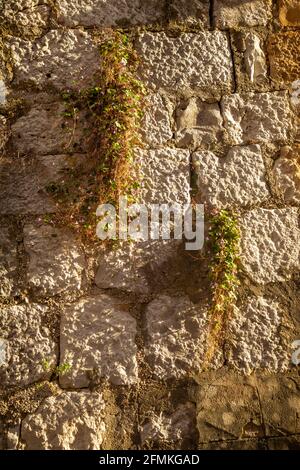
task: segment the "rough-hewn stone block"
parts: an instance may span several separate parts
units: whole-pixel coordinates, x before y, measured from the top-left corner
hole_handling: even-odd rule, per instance
[[[299,0],[279,0],[279,18],[282,25],[287,26],[300,26],[300,7]]]
[[[40,380],[50,378],[52,371],[44,369],[43,362],[45,359],[55,366],[57,359],[57,347],[49,329],[47,325],[49,321],[47,307],[36,304],[30,305],[18,305],[6,307],[2,307],[0,319],[0,332],[2,344],[2,360],[0,363],[0,374],[1,386],[23,387]]]
[[[81,289],[83,272],[85,267],[85,259],[83,254],[77,244],[74,235],[59,229],[54,228],[48,225],[36,226],[32,224],[27,224],[24,228],[24,243],[25,249],[29,257],[29,263],[27,275],[28,285],[41,295],[55,295],[65,291],[75,291]]]
[[[228,363],[236,368],[243,373],[250,374],[257,369],[266,370],[270,372],[280,372],[284,371],[288,368],[290,360],[289,347],[285,342],[281,333],[283,326],[283,311],[279,304],[270,298],[259,297],[257,298],[253,296],[247,299],[244,305],[240,309],[235,309],[235,313],[229,324],[228,336],[230,339],[231,350]]]
[[[58,16],[59,22],[66,26],[74,27],[79,25],[88,26],[99,26],[104,27],[117,26],[121,27],[128,26],[149,24],[158,22],[164,18],[164,1],[160,0],[149,0],[145,1],[135,0],[58,0]]]
[[[297,210],[293,208],[288,208],[284,209],[255,209],[248,212],[241,218],[240,224],[242,232],[241,253],[241,261],[244,269],[249,276],[256,282],[263,284],[290,279],[295,272],[299,271],[300,267],[300,260],[299,256],[300,244],[300,234]]]
[[[165,144],[173,137],[173,133],[171,127],[170,117],[168,108],[163,97],[156,93],[148,97],[147,100],[145,111],[141,126],[141,137],[143,142],[153,147]]]
[[[266,25],[272,16],[272,0],[215,0],[214,5],[214,10],[213,14],[216,27],[222,29],[245,27],[246,26],[251,27],[261,25]]]
[[[236,94],[224,97],[221,103],[224,119],[224,125],[233,144],[248,144],[264,142],[283,141],[288,140],[296,130],[296,126],[293,115],[290,108],[289,98],[287,92],[277,92],[273,93],[258,93]]]
[[[100,450],[105,436],[106,427],[104,421],[105,404],[102,395],[98,392],[80,391],[82,392],[68,392],[46,398],[37,410],[33,413],[28,415],[22,422],[21,437],[25,444],[25,449],[30,450]]]
[[[198,178],[197,181],[201,202],[208,204],[210,207],[221,208],[236,206],[246,206],[261,203],[269,198],[269,193],[266,178],[266,172],[259,144],[251,146],[237,146],[230,149],[226,157],[219,158],[211,152],[207,151],[197,152],[193,154],[193,164]]]
[[[16,275],[17,263],[17,244],[15,240],[12,235],[12,228],[6,225],[1,224],[0,227],[0,296],[7,297],[11,294],[13,288],[14,280],[14,276]]]
[[[209,11],[210,4],[209,0],[189,0],[188,2],[185,0],[172,0],[168,2],[168,15],[169,19],[177,24],[184,23],[184,25],[188,25],[190,27],[205,29],[209,29],[210,24]]]
[[[218,103],[205,103],[196,98],[191,98],[187,100],[182,100],[176,111],[176,142],[179,147],[189,147],[193,149],[202,148],[211,148],[213,147],[222,141],[223,133],[223,121]]]
[[[40,87],[46,87],[51,85],[59,89],[65,89],[86,87],[93,82],[93,75],[99,69],[100,61],[99,53],[96,46],[89,35],[85,32],[76,29],[67,31],[59,30],[53,30],[49,32],[43,37],[32,42],[16,38],[11,40],[11,50],[15,68],[15,83],[25,82],[29,81]]]
[[[280,195],[287,204],[300,204],[300,145],[295,145],[291,147],[284,147],[281,152],[281,156],[275,161],[273,169],[273,174],[275,181],[276,187]]]
[[[140,54],[142,63],[141,70],[141,75],[149,87],[156,89],[163,89],[174,93],[178,91],[202,94],[208,96],[219,95],[231,91],[233,82],[232,63],[230,49],[226,34],[218,31],[212,32],[202,32],[195,34],[187,33],[175,38],[169,37],[164,33],[154,33],[146,32],[141,34],[136,43],[137,50]]]
[[[60,377],[60,382],[63,387],[80,388],[88,386],[94,373],[94,379],[107,378],[111,383],[119,385],[128,385],[137,382],[137,365],[136,354],[137,350],[135,342],[136,330],[136,321],[127,311],[129,306],[120,300],[104,295],[100,295],[83,299],[76,304],[66,308],[62,316],[60,337],[61,351],[61,363],[67,363],[71,365],[70,371]]]
[[[159,204],[176,202],[182,204],[190,202],[190,157],[188,151],[168,148],[153,150],[135,149],[135,159],[140,186],[138,193],[140,201],[144,203],[157,203]]]
[[[281,85],[288,84],[293,81],[299,79],[300,61],[299,49],[300,47],[300,31],[290,31],[288,32],[279,33],[271,35],[268,44],[268,50],[270,66],[270,74],[272,79]]]
[[[41,36],[46,29],[48,25],[50,10],[47,0],[42,2],[38,0],[0,0],[0,8],[1,14],[0,21],[0,25],[2,24],[13,33],[24,38],[32,38]]]

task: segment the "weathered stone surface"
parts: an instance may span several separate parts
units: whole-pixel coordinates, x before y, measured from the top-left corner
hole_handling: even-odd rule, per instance
[[[223,29],[243,27],[247,26],[250,27],[261,25],[266,25],[272,16],[272,0],[215,0],[214,5],[214,21],[217,28]]]
[[[232,63],[228,39],[225,33],[217,31],[211,32],[206,31],[195,34],[185,33],[175,38],[169,37],[164,33],[154,33],[146,32],[141,34],[136,42],[136,46],[142,61],[141,73],[142,77],[150,88],[161,89],[171,92],[181,91],[188,93],[201,93],[208,96],[214,95],[219,96],[223,92],[227,92],[232,90],[233,77],[232,72]]]
[[[0,163],[0,214],[43,214],[49,212],[55,212],[57,208],[52,197],[47,192],[47,186],[51,183],[60,181],[63,177],[63,169],[72,168],[76,161],[80,161],[81,156],[77,155],[71,158],[65,155],[52,155],[25,160],[3,159]]]
[[[1,14],[0,23],[9,28],[15,35],[27,38],[39,37],[44,32],[48,25],[50,10],[49,6],[47,6],[47,1],[31,0],[0,0],[0,6]]]
[[[170,297],[166,295],[161,295],[150,303],[147,307],[146,312],[146,332],[145,357],[154,375],[161,379],[190,377],[201,371],[206,350],[207,322],[207,311],[195,305],[186,297]]]
[[[197,419],[199,435],[199,441],[205,443],[205,442],[243,438],[258,438],[263,436],[263,425],[261,418],[259,399],[255,386],[249,381],[240,376],[223,373],[220,377],[211,378],[208,382],[202,379],[200,386],[197,403],[198,407],[198,414]]]
[[[156,445],[160,446],[164,443],[170,443],[177,446],[175,448],[182,448],[186,449],[186,447],[193,438],[193,430],[195,429],[196,419],[196,409],[194,403],[188,403],[180,405],[178,407],[171,415],[161,414],[157,415],[153,414],[148,421],[141,426],[140,432],[142,445],[146,445],[151,446]]]
[[[288,345],[284,341],[281,333],[283,325],[283,313],[282,309],[278,303],[270,298],[258,297],[253,296],[247,299],[244,305],[240,308],[235,310],[234,316],[229,324],[228,336],[230,339],[231,350],[228,363],[244,373],[250,374],[257,369],[262,369],[272,372],[280,372],[284,371],[288,368],[290,361],[290,354]]]
[[[52,364],[56,364],[57,358],[57,347],[49,329],[48,324],[47,307],[36,304],[30,305],[18,305],[1,308],[0,327],[2,346],[2,360],[0,363],[0,374],[1,386],[7,386],[24,387],[36,381],[49,378],[52,371],[46,371],[43,366],[43,360],[48,359]]]
[[[291,435],[293,436],[284,437],[280,437],[270,438],[267,440],[268,446],[268,450],[300,450],[300,440],[299,436],[295,435]]]
[[[104,295],[100,295],[83,299],[76,304],[66,308],[62,315],[60,339],[61,343],[60,356],[61,363],[67,363],[71,365],[70,371],[60,377],[60,382],[63,387],[81,388],[89,385],[91,378],[98,378],[105,377],[111,382],[118,385],[128,385],[137,382],[137,361],[136,356],[137,350],[135,342],[136,328],[136,321],[127,311],[129,306],[120,300]]]
[[[280,141],[284,141],[290,138],[294,130],[293,116],[291,111],[287,92],[276,92],[272,93],[248,93],[243,95],[237,94],[223,97],[221,104],[224,118],[224,123],[230,138],[234,144],[241,144]]]
[[[252,145],[250,146],[232,147],[225,158],[219,158],[214,153],[207,151],[197,152],[193,154],[193,163],[197,177],[197,184],[201,201],[215,208],[223,208],[235,206],[246,206],[263,202],[269,197],[269,193],[266,181],[266,172],[261,152],[260,145]]]
[[[79,25],[88,26],[100,26],[104,27],[117,26],[122,27],[132,25],[140,25],[155,23],[163,19],[164,15],[164,2],[160,0],[148,0],[146,1],[134,0],[58,0],[58,19],[63,25],[70,26],[75,26]]]
[[[295,80],[295,81],[291,83],[289,91],[290,93],[290,98],[292,107],[300,116],[300,78],[299,80]]]
[[[181,22],[190,27],[195,27],[203,29],[209,29],[210,24],[209,15],[209,0],[189,0],[187,3],[186,0],[170,0],[168,7],[168,16],[170,20],[176,22],[176,24],[181,23]]]
[[[138,147],[135,152],[135,159],[140,185],[138,192],[140,202],[145,203],[157,203],[159,204],[176,202],[182,204],[190,202],[190,157],[188,151],[168,148],[153,150],[138,149]]]
[[[5,85],[5,83],[1,78],[0,80],[0,105],[4,105],[6,102],[7,89]]]
[[[40,87],[46,87],[50,85],[60,89],[78,88],[82,87],[86,88],[93,80],[93,76],[98,69],[100,64],[99,53],[96,46],[89,35],[85,32],[78,30],[52,30],[40,39],[31,42],[15,38],[11,40],[11,49],[15,67],[15,83],[25,82],[29,81]]]
[[[73,132],[74,124],[72,119],[67,119],[64,115],[65,107],[62,103],[50,102],[48,103],[35,104],[26,114],[21,117],[13,124],[11,129],[13,142],[20,155],[29,154],[44,155],[51,154],[68,153],[74,151],[80,152],[86,149],[84,128],[86,124],[83,117],[78,116],[77,125],[75,129],[75,133]]]
[[[298,0],[279,0],[279,18],[282,25],[287,26],[300,26],[300,5]]]
[[[273,169],[273,174],[276,186],[283,200],[288,204],[300,204],[300,145],[295,145],[292,147],[284,147],[281,151],[280,157],[275,161]]]
[[[266,58],[264,52],[261,47],[261,42],[259,36],[251,32],[246,34],[245,41],[245,45],[246,49],[244,54],[244,58],[246,70],[249,78],[252,83],[261,83],[265,81],[267,75],[267,71]]]
[[[150,146],[157,146],[165,144],[173,137],[173,133],[171,127],[169,112],[164,100],[163,97],[157,93],[148,97],[145,112],[141,126],[141,133],[142,141]]]
[[[178,241],[172,240],[151,240],[143,242],[128,243],[121,244],[118,249],[107,252],[100,258],[98,271],[95,280],[96,285],[101,288],[116,288],[131,292],[142,294],[150,294],[153,280],[157,278],[159,273],[164,273],[164,267],[170,259],[175,256],[178,248]]]
[[[179,147],[191,147],[192,149],[201,148],[210,148],[222,141],[223,133],[223,121],[218,103],[211,104],[202,102],[201,99],[193,98],[182,101],[176,110],[176,142]]]
[[[300,232],[298,224],[298,219],[297,210],[293,208],[287,208],[285,209],[254,209],[241,216],[240,225],[242,231],[241,250],[241,260],[243,267],[246,272],[254,281],[262,284],[290,279],[294,273],[300,269],[299,251],[300,247]]]
[[[262,406],[262,410],[267,436],[285,436],[291,434],[300,434],[300,416],[299,377],[280,376],[272,377],[263,377],[258,380],[258,389]]]
[[[0,296],[9,297],[13,289],[14,281],[14,276],[16,275],[17,263],[17,245],[15,241],[12,236],[11,230],[8,226],[0,225]]]
[[[7,127],[6,120],[4,116],[0,115],[0,152],[3,150],[7,142],[8,138],[8,132]]]
[[[55,295],[67,291],[75,291],[81,289],[83,273],[85,266],[85,259],[72,233],[46,225],[36,226],[32,224],[26,224],[24,228],[24,246],[29,258],[29,264],[27,274],[27,278],[29,286],[41,295]]]
[[[270,66],[270,74],[272,79],[281,85],[288,84],[298,79],[299,79],[300,59],[298,51],[300,47],[300,31],[290,31],[288,32],[278,33],[270,36],[268,46],[268,50]]]
[[[104,420],[105,403],[101,394],[97,392],[82,391],[80,392],[68,392],[46,398],[39,407],[36,412],[27,416],[22,423],[21,436],[27,450],[100,450],[105,436],[106,427]]]

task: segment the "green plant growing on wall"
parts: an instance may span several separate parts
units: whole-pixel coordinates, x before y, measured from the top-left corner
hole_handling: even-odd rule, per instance
[[[225,339],[226,327],[233,310],[234,304],[237,298],[236,293],[239,282],[237,275],[238,267],[240,239],[240,234],[235,215],[227,210],[222,210],[212,216],[210,232],[209,233],[211,242],[213,258],[210,267],[213,291],[211,307],[209,313],[210,326],[206,356],[204,362],[205,367],[209,365],[217,348],[222,346]]]
[[[141,81],[136,78],[136,74],[139,62],[138,57],[127,35],[119,31],[110,31],[100,46],[101,65],[97,85],[91,88],[76,93],[72,92],[64,92],[62,97],[66,105],[65,117],[72,119],[75,124],[78,120],[78,113],[82,110],[87,110],[92,124],[88,138],[89,155],[80,167],[71,169],[65,176],[63,183],[55,183],[48,185],[47,191],[52,194],[62,209],[61,214],[63,222],[68,221],[71,226],[84,230],[85,234],[94,237],[96,224],[96,209],[99,204],[110,203],[118,207],[119,195],[126,196],[130,202],[134,200],[138,183],[133,175],[132,168],[134,161],[133,153],[135,145],[139,143],[139,132],[145,95],[145,89]]]
[[[59,377],[65,374],[71,370],[71,365],[68,363],[63,363],[58,366],[56,366],[50,363],[49,360],[45,359],[42,362],[42,366],[45,372],[51,372],[56,376],[54,377]]]

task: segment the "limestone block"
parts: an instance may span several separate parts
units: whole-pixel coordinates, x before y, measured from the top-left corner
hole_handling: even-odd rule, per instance
[[[204,380],[200,384],[198,398],[198,414],[197,419],[200,442],[221,441],[225,441],[230,439],[247,438],[256,438],[263,437],[264,433],[260,409],[259,398],[255,386],[241,376],[233,375],[228,375],[223,373],[220,377],[212,377],[207,384]]]
[[[5,225],[0,224],[0,296],[9,297],[12,292],[14,284],[14,277],[16,276],[17,264],[17,244],[15,240],[12,235],[12,229]]]
[[[160,0],[149,0],[145,1],[135,0],[58,0],[58,21],[65,26],[73,27],[80,25],[89,27],[93,26],[108,27],[122,27],[138,25],[152,24],[161,21],[164,17],[164,2]]]
[[[265,284],[271,282],[283,282],[292,277],[293,273],[299,271],[300,267],[299,251],[300,249],[300,232],[298,222],[298,216],[296,208],[287,208],[285,209],[253,209],[241,217],[240,224],[242,233],[241,246],[241,260],[243,268],[253,281],[261,284]]]
[[[272,80],[276,82],[281,86],[283,86],[299,79],[300,59],[298,51],[300,47],[300,31],[290,31],[288,32],[277,33],[270,36],[268,44],[268,51],[270,66],[270,73]]]
[[[0,105],[5,105],[6,101],[7,89],[4,81],[2,80],[4,79],[0,79]]]
[[[93,77],[100,65],[100,57],[97,48],[88,33],[78,30],[59,30],[52,30],[41,38],[31,42],[16,38],[11,39],[11,47],[12,57],[14,61],[15,73],[14,83],[18,84],[25,81],[29,81],[39,87],[53,86],[59,89],[82,88],[88,87],[93,81]]]
[[[84,115],[78,115],[77,125],[74,132],[74,125],[73,120],[64,116],[65,108],[64,103],[54,102],[34,104],[28,112],[15,121],[11,129],[13,143],[20,155],[29,154],[41,155],[77,152],[86,150],[86,135],[83,129],[87,126]]]
[[[284,141],[290,138],[295,130],[294,116],[291,111],[287,92],[276,92],[272,93],[256,93],[236,94],[229,96],[225,96],[222,100],[221,105],[223,112],[224,120],[224,124],[231,140],[235,144],[248,144],[264,142]]]
[[[140,149],[137,148],[135,152],[135,159],[140,187],[138,191],[139,201],[142,203],[155,203],[159,204],[176,202],[180,204],[189,203],[190,199],[190,158],[188,150],[183,150],[168,148],[154,150]]]
[[[148,421],[141,426],[140,432],[142,445],[146,444],[150,445],[154,443],[161,446],[163,443],[167,443],[175,445],[180,448],[186,448],[187,443],[192,439],[193,434],[192,430],[195,428],[196,420],[196,409],[194,404],[187,402],[188,403],[179,405],[173,413],[169,415],[165,414],[153,414]]]
[[[9,134],[8,131],[6,119],[4,116],[0,115],[0,152],[3,150],[7,142]]]
[[[179,147],[189,147],[193,149],[202,148],[210,148],[222,142],[223,132],[223,121],[218,103],[205,103],[195,97],[182,101],[176,110],[176,142]]]
[[[201,202],[208,204],[208,206],[220,209],[237,206],[247,206],[261,203],[268,199],[269,195],[266,179],[266,172],[259,144],[250,146],[236,146],[231,148],[226,157],[220,158],[213,153],[208,151],[196,152],[193,155],[193,163],[197,177],[197,185]]]
[[[100,257],[98,270],[96,275],[95,282],[98,287],[106,289],[109,288],[115,288],[130,292],[142,294],[150,294],[154,280],[160,279],[164,274],[164,268],[173,257],[176,256],[179,242],[175,240],[150,240],[148,241],[131,243],[127,242],[121,243],[118,249],[106,252]]]
[[[55,228],[49,225],[40,225],[26,224],[24,228],[24,244],[25,250],[29,257],[29,263],[27,275],[28,285],[34,290],[42,295],[55,295],[67,291],[78,291],[82,285],[82,279],[85,266],[85,258],[73,234],[63,230]]]
[[[57,208],[52,197],[48,194],[47,189],[48,185],[57,182],[61,181],[64,175],[64,170],[71,168],[82,158],[82,155],[74,155],[72,158],[65,155],[50,155],[31,159],[17,159],[3,159],[0,163],[0,213],[5,215],[14,214],[44,214],[48,212],[56,212]]]
[[[225,33],[218,31],[208,31],[195,34],[185,33],[175,38],[169,37],[163,32],[159,33],[143,32],[136,41],[136,47],[142,61],[141,72],[142,78],[150,89],[162,89],[172,93],[181,92],[193,94],[202,94],[206,96],[219,96],[223,93],[231,92],[233,84],[232,61],[228,39]]]
[[[163,97],[157,93],[149,96],[147,99],[145,111],[141,126],[141,134],[142,142],[147,144],[152,147],[166,144],[173,137],[173,133],[171,127],[169,112],[164,100]]]
[[[214,5],[214,21],[217,28],[222,29],[245,27],[251,27],[260,25],[265,26],[272,17],[272,0],[215,0]]]
[[[296,26],[294,27],[300,26],[300,5],[298,0],[279,0],[279,18],[282,25],[287,26]]]
[[[273,174],[276,186],[283,200],[288,204],[300,204],[300,145],[293,145],[295,146],[282,148],[280,157],[275,161],[273,169]]]
[[[47,307],[37,304],[30,305],[15,305],[6,307],[2,307],[0,319],[1,350],[0,373],[1,385],[5,387],[11,386],[16,387],[25,387],[30,384],[40,380],[50,378],[51,372],[44,369],[43,362],[45,359],[49,360],[52,364],[56,364],[58,352],[57,347],[48,326],[48,312]]]
[[[244,373],[249,374],[258,369],[262,369],[269,372],[283,372],[288,368],[290,361],[290,353],[288,345],[284,341],[281,334],[283,319],[283,314],[282,309],[278,303],[269,298],[259,297],[257,298],[253,296],[247,299],[244,305],[240,308],[236,309],[233,317],[229,325],[228,336],[230,338],[231,352],[227,363]]]
[[[104,420],[105,403],[101,393],[96,392],[92,393],[88,391],[82,391],[80,392],[68,392],[46,398],[35,412],[26,416],[22,423],[21,436],[27,450],[98,450],[102,448],[102,444],[105,437],[106,427]]]
[[[62,387],[71,388],[80,388],[88,386],[92,377],[99,379],[103,377],[108,379],[112,383],[118,385],[131,385],[137,381],[137,361],[136,357],[137,349],[135,342],[136,330],[136,321],[127,311],[128,305],[107,295],[99,295],[94,297],[84,298],[77,303],[66,308],[62,316],[60,337],[61,347],[61,363],[67,363],[71,366],[70,371],[60,377],[60,383]]]
[[[161,295],[148,305],[145,313],[146,329],[145,357],[154,375],[158,378],[162,379],[190,377],[200,372],[202,367],[206,349],[207,331],[207,311],[195,305],[186,297],[170,297],[166,295]],[[213,363],[219,358],[215,357]]]

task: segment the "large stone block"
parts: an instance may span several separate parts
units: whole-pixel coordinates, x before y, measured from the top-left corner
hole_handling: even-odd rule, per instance
[[[283,282],[292,277],[294,273],[298,272],[300,268],[300,260],[299,256],[300,244],[300,234],[297,210],[294,208],[287,208],[285,209],[253,209],[241,217],[240,224],[242,233],[241,246],[241,260],[243,268],[253,281],[261,284],[265,284],[271,282]]]
[[[300,26],[300,5],[298,0],[279,0],[279,18],[282,25],[287,26]]]
[[[248,144],[264,142],[284,141],[289,139],[296,130],[296,126],[294,122],[294,117],[291,111],[288,94],[287,92],[277,92],[273,93],[258,93],[236,94],[224,97],[221,103],[224,119],[224,124],[226,129],[233,144]]]
[[[270,66],[270,73],[272,80],[283,86],[298,79],[299,79],[300,59],[299,55],[300,41],[300,31],[290,31],[288,32],[277,33],[270,36],[268,46],[268,50]]]
[[[228,360],[228,364],[233,366],[241,372],[249,374],[258,369],[260,369],[270,372],[280,372],[284,371],[288,368],[290,361],[289,345],[285,343],[282,334],[284,320],[282,307],[275,301],[269,298],[257,297],[254,296],[247,299],[244,305],[235,310],[234,316],[229,324],[228,335],[230,339],[231,350]]]
[[[217,28],[224,29],[244,27],[251,27],[260,25],[265,26],[272,17],[272,0],[215,0],[213,13],[214,17],[214,21]]]
[[[200,372],[203,365],[207,343],[207,334],[208,330],[207,315],[207,310],[195,305],[187,297],[170,297],[166,295],[161,295],[150,303],[147,307],[145,314],[146,342],[145,345],[145,358],[155,376],[161,379],[191,377]],[[217,361],[219,357],[214,357],[213,364]]]
[[[121,385],[127,385],[134,384],[137,380],[137,361],[136,357],[137,349],[135,342],[136,330],[136,320],[127,312],[129,305],[120,300],[104,295],[100,295],[83,299],[79,302],[66,308],[62,315],[60,338],[61,352],[60,357],[61,363],[67,363],[71,366],[70,371],[60,377],[60,385],[67,388],[78,388],[87,387],[93,378],[97,380],[104,377],[114,384]]]
[[[165,271],[164,267],[175,257],[178,249],[178,241],[172,240],[148,240],[150,241],[131,243],[127,242],[123,243],[115,250],[108,251],[100,257],[99,266],[95,280],[96,285],[101,288],[115,288],[130,292],[134,292],[140,294],[150,294],[153,287],[153,283],[156,279],[159,283],[164,275]]]
[[[59,89],[81,88],[85,88],[93,82],[93,77],[100,65],[100,56],[97,47],[87,33],[79,30],[61,30],[60,29],[50,31],[43,37],[32,42],[16,38],[11,39],[11,50],[15,71],[15,76],[14,83],[31,82],[37,86],[42,87],[53,86]]]
[[[145,1],[135,0],[58,0],[57,4],[58,14],[58,19],[60,23],[66,26],[72,27],[80,25],[89,27],[93,26],[110,27],[122,27],[138,25],[144,25],[159,22],[164,18],[164,1],[158,0],[149,0]]]
[[[40,380],[50,378],[52,372],[44,368],[43,363],[45,359],[54,364],[57,362],[58,350],[49,328],[49,313],[47,307],[37,304],[30,305],[19,305],[4,307],[1,308],[0,325],[1,345],[0,378],[2,387],[25,387],[30,384]]]
[[[186,0],[172,0],[168,2],[168,18],[173,21],[177,24],[183,23],[183,24],[193,28],[205,29],[205,30],[209,29],[210,23],[209,10],[210,4],[209,0],[189,0],[187,3]]]
[[[206,103],[196,98],[190,98],[181,102],[176,110],[176,142],[179,147],[188,147],[193,149],[202,148],[212,148],[218,144],[222,144],[223,132],[223,120],[220,111],[219,103]]]
[[[105,404],[102,395],[98,392],[80,391],[82,392],[68,392],[46,398],[35,412],[26,416],[22,423],[21,436],[27,450],[98,450],[102,448],[102,444],[105,437],[106,427],[104,420]]]
[[[138,147],[135,152],[135,159],[140,187],[138,191],[138,196],[141,203],[152,204],[173,203],[171,202],[182,204],[190,202],[190,155],[188,151],[168,148],[153,150],[138,149]]]
[[[273,175],[275,182],[276,188],[284,201],[288,204],[300,204],[300,145],[293,145],[295,146],[282,148],[280,157],[275,162],[273,168]]]
[[[229,151],[226,157],[220,158],[211,152],[207,151],[197,152],[193,153],[193,162],[196,174],[200,200],[209,206],[217,209],[239,206],[248,206],[264,202],[270,196],[266,180],[266,171],[259,144],[258,145],[232,147]]]
[[[85,258],[73,234],[61,229],[54,228],[48,225],[40,225],[26,224],[24,228],[24,244],[25,250],[29,257],[29,263],[27,275],[28,286],[41,295],[55,295],[67,291],[78,291],[82,285],[82,281],[85,265]]]
[[[51,155],[30,159],[3,159],[0,163],[0,213],[8,215],[12,214],[44,214],[48,212],[55,212],[57,208],[53,198],[47,193],[47,187],[54,182],[57,183],[62,180],[64,175],[63,171],[73,167],[77,163],[82,156],[76,155],[71,158],[65,155]]]
[[[8,134],[7,122],[5,117],[1,115],[0,116],[0,152],[3,150],[7,142],[9,133]]]
[[[175,93],[179,91],[192,94],[201,94],[207,96],[219,96],[223,93],[232,91],[233,81],[233,72],[230,48],[226,34],[218,31],[211,32],[207,31],[195,34],[185,33],[175,38],[169,37],[164,33],[154,33],[146,32],[141,34],[136,41],[136,46],[141,58],[141,75],[150,89],[161,89]]]
[[[29,154],[41,155],[77,152],[86,150],[86,134],[84,131],[87,125],[85,121],[85,117],[81,115],[77,115],[77,124],[74,132],[74,124],[73,120],[64,116],[65,106],[61,102],[35,103],[30,110],[16,121],[12,126],[11,131],[13,144],[20,155]]]

